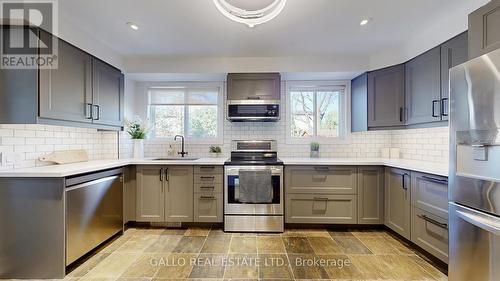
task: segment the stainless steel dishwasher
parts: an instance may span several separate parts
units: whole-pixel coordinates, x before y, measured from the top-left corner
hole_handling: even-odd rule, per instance
[[[122,169],[115,169],[66,179],[66,186],[65,190],[66,202],[66,265],[69,265],[102,243],[116,234],[123,231],[123,190]]]

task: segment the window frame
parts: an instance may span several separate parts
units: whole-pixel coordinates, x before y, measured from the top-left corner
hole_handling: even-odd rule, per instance
[[[321,144],[348,144],[351,136],[351,83],[347,80],[336,80],[334,81],[289,81],[285,82],[285,88],[286,90],[285,99],[286,104],[285,109],[286,120],[285,133],[286,144],[308,144],[311,142],[317,142]],[[339,116],[345,121],[339,123],[339,137],[325,137],[317,136],[317,120],[315,120],[313,129],[314,133],[314,137],[302,138],[295,138],[291,136],[292,110],[292,105],[291,92],[302,90],[303,91],[308,91],[317,92],[322,90],[326,90],[340,87],[344,87],[344,93],[340,98],[340,106],[341,111]],[[317,115],[316,92],[314,95],[314,114]]]
[[[163,87],[168,88],[186,88],[190,89],[203,88],[217,88],[219,89],[217,97],[217,137],[213,138],[195,138],[187,136],[188,122],[189,122],[188,118],[184,118],[184,131],[182,134],[189,143],[196,144],[205,144],[222,145],[224,138],[223,134],[224,132],[224,99],[225,87],[223,82],[162,82],[160,83],[150,83],[146,85],[147,105],[146,119],[150,128],[154,128],[154,120],[152,120],[152,107],[150,89],[153,88],[159,88]],[[151,130],[149,139],[154,142],[154,141],[163,142],[171,139],[168,137],[156,137]],[[189,104],[177,104],[180,106],[184,106],[185,117],[189,115],[185,113],[188,112]]]

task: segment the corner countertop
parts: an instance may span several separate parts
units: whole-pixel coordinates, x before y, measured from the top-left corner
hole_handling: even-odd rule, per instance
[[[0,178],[58,178],[93,172],[108,169],[121,167],[129,165],[223,165],[227,158],[201,158],[193,161],[177,160],[155,160],[154,159],[127,159],[105,160],[97,160],[86,162],[58,165],[54,165],[0,172]],[[404,169],[431,174],[448,177],[448,165],[445,163],[436,163],[402,159],[363,158],[281,158],[285,165],[348,165],[371,166],[385,166]]]
[[[403,159],[366,158],[280,158],[284,163],[286,165],[347,165],[370,166],[384,166],[403,169],[447,177],[448,175],[448,163],[437,163],[422,161]]]

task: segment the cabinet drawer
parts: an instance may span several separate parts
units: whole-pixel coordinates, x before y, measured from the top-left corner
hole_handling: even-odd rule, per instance
[[[286,193],[310,193],[333,194],[356,194],[357,190],[356,181],[357,183],[356,167],[317,166],[294,166],[285,168],[285,177]]]
[[[448,231],[447,220],[415,207],[412,207],[412,216],[411,223],[412,227],[411,232],[411,241],[441,260],[448,263]]]
[[[214,183],[222,184],[223,182],[223,175],[221,174],[195,174],[194,177],[194,183],[207,184],[216,184]]]
[[[201,173],[218,174],[222,174],[223,172],[223,166],[209,165],[202,165],[198,166],[194,166],[194,173],[196,174]]]
[[[413,206],[444,218],[448,218],[448,182],[446,177],[424,174],[416,172],[412,172],[411,175],[412,179],[411,200]]]
[[[286,213],[286,223],[322,223],[329,224],[333,223],[338,224],[353,224],[357,223],[356,195],[331,195],[319,194],[315,195],[311,194],[292,194],[286,196],[285,215]]]
[[[197,193],[209,194],[218,193],[222,193],[223,191],[223,185],[220,183],[195,183],[194,186],[194,192]]]
[[[222,193],[219,193],[208,196],[204,194],[194,193],[194,222],[223,222],[223,197]]]

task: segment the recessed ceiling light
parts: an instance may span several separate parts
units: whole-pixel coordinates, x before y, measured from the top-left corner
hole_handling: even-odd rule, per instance
[[[127,24],[130,28],[134,30],[138,30],[139,29],[138,25],[132,22],[127,22]]]
[[[368,24],[368,23],[371,19],[372,18],[368,18],[366,19],[362,19],[360,23],[361,26],[363,26],[367,24]]]

